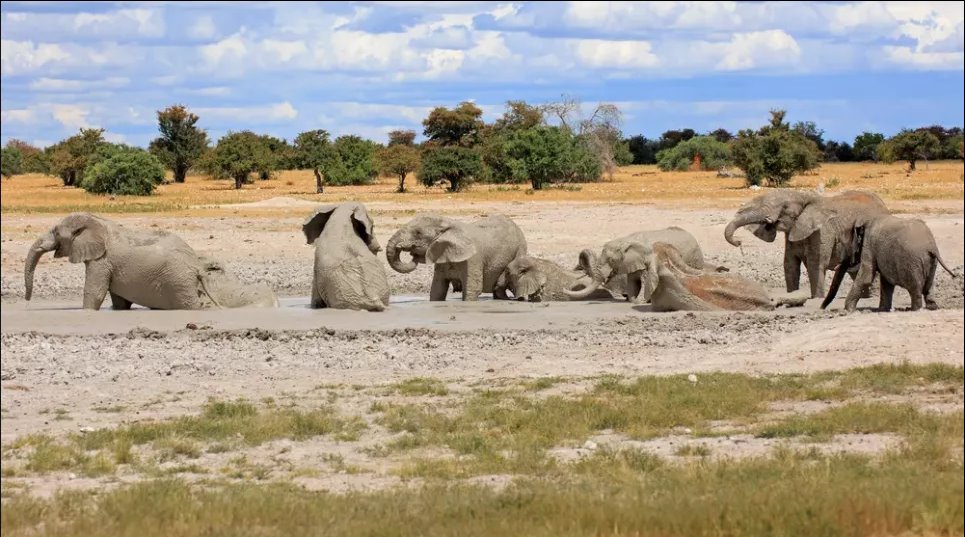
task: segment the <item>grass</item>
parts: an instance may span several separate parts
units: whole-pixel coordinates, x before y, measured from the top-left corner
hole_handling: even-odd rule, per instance
[[[395,392],[405,396],[423,396],[427,395],[436,396],[444,396],[449,393],[445,383],[437,379],[430,378],[416,377],[417,378],[408,379],[397,384],[393,387]]]
[[[87,475],[100,475],[113,472],[113,465],[135,463],[136,459],[131,449],[135,446],[150,444],[160,462],[198,458],[204,450],[201,444],[211,444],[207,452],[222,452],[230,450],[230,444],[236,442],[253,447],[270,440],[285,438],[299,440],[322,435],[333,435],[336,439],[351,440],[356,439],[366,424],[357,418],[343,418],[327,407],[304,411],[292,408],[274,408],[259,409],[246,401],[214,401],[207,403],[199,415],[101,429],[83,434],[71,435],[61,442],[45,435],[27,435],[5,448],[5,457],[13,450],[27,450],[27,470],[37,473],[72,470]],[[111,462],[110,468],[105,461]]]
[[[681,457],[688,456],[707,457],[711,455],[712,451],[709,447],[703,444],[687,444],[676,449],[674,454]]]
[[[253,202],[281,196],[328,203],[342,201],[389,201],[400,204],[463,200],[467,202],[490,201],[595,201],[675,203],[688,200],[695,206],[732,207],[757,194],[744,188],[741,178],[717,178],[715,172],[661,172],[654,166],[627,166],[619,169],[611,180],[596,183],[553,185],[539,191],[516,185],[480,184],[465,192],[454,194],[439,188],[426,189],[418,185],[405,194],[395,194],[396,180],[389,177],[381,178],[372,185],[343,187],[327,186],[323,195],[314,194],[314,177],[310,171],[281,171],[276,180],[260,181],[236,191],[230,181],[212,181],[200,176],[190,176],[186,183],[161,185],[152,197],[111,197],[91,195],[78,188],[64,188],[58,178],[36,175],[25,175],[2,181],[2,214],[47,213],[66,213],[76,211],[108,213],[158,213],[202,215],[222,215],[237,212],[237,208],[213,208],[204,206]],[[830,190],[861,189],[873,190],[890,200],[963,199],[962,164],[955,161],[930,162],[912,175],[906,174],[906,163],[825,163],[818,173],[795,177],[791,183],[794,188],[814,188],[826,176],[837,180],[826,185]],[[245,216],[273,216],[282,213],[304,213],[304,208],[244,208]]]
[[[760,426],[757,435],[768,438],[805,436],[825,440],[836,434],[856,433],[861,434],[891,432],[903,434],[907,436],[918,435],[928,432],[948,431],[960,439],[965,432],[962,425],[964,417],[962,412],[943,415],[923,412],[908,404],[891,404],[876,402],[853,402],[839,407],[835,407],[810,415],[797,415],[777,423]]]
[[[66,537],[86,535],[140,536],[235,535],[295,535],[324,526],[326,535],[379,536],[494,535],[558,536],[579,535],[639,536],[644,535],[675,536],[730,535],[763,536],[962,534],[963,528],[962,460],[938,462],[898,453],[884,464],[859,456],[800,457],[793,454],[741,461],[699,461],[680,467],[663,464],[660,459],[643,452],[602,450],[573,466],[569,476],[552,479],[518,479],[501,491],[483,486],[433,484],[415,489],[397,488],[378,492],[338,494],[306,491],[289,485],[248,483],[193,487],[183,481],[164,479],[128,486],[104,493],[63,492],[48,500],[16,495],[4,504],[3,535],[28,535],[41,531]]]

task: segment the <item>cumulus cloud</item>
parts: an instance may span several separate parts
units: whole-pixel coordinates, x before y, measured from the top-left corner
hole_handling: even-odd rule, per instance
[[[0,68],[3,74],[16,75],[37,70],[48,64],[67,60],[71,57],[62,47],[56,44],[36,44],[31,41],[16,41],[3,39],[0,43]]]
[[[86,91],[102,89],[114,89],[124,87],[130,85],[130,79],[126,77],[108,77],[104,79],[94,80],[82,80],[41,77],[34,81],[30,85],[30,89],[43,92],[67,92]]]
[[[716,67],[722,70],[743,70],[763,67],[778,66],[796,63],[801,54],[801,50],[794,38],[782,30],[769,30],[769,31],[735,34],[728,43],[722,46],[723,56]]]
[[[658,57],[652,52],[651,43],[644,41],[611,41],[586,39],[578,41],[575,46],[576,55],[582,63],[588,66],[598,68],[610,68],[627,69],[656,67],[659,63]]]
[[[54,104],[50,106],[52,118],[64,126],[73,129],[78,129],[82,127],[90,127],[88,120],[89,110],[86,106],[67,104]]]
[[[192,109],[198,115],[204,117],[206,121],[217,123],[226,123],[233,127],[240,125],[264,123],[271,123],[292,120],[298,116],[298,112],[292,104],[287,101],[269,105],[227,107],[203,107]]]

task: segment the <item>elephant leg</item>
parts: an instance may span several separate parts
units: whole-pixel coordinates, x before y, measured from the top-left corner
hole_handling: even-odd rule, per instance
[[[846,298],[845,305],[845,309],[850,312],[855,310],[859,299],[865,287],[871,284],[877,268],[873,261],[869,260],[863,259],[853,285]]]
[[[883,277],[880,280],[881,289],[879,303],[879,311],[886,312],[890,312],[893,308],[892,304],[895,285]]]
[[[917,311],[921,309],[923,305],[923,301],[922,296],[916,288],[915,290],[908,290],[911,297],[911,311]]]
[[[928,310],[935,310],[940,309],[938,305],[931,296],[931,292],[937,270],[937,259],[933,258],[922,289],[925,306]]]
[[[628,275],[627,282],[627,300],[633,303],[642,303],[643,301],[640,296],[642,286],[641,283],[641,275],[636,273]]]
[[[467,262],[466,270],[463,283],[463,301],[476,301],[483,291],[483,272],[481,263],[473,263]]]
[[[434,274],[430,290],[430,301],[445,301],[449,288],[449,281],[443,276],[441,272],[437,270]]]
[[[117,310],[130,310],[132,306],[132,302],[131,302],[116,294],[112,292],[109,292],[112,303],[112,309]]]
[[[800,285],[801,267],[801,260],[795,252],[791,251],[791,244],[787,243],[784,260],[784,269],[787,292],[793,292],[799,289]]]
[[[97,261],[86,263],[83,303],[83,309],[99,310],[108,293],[110,285],[110,269],[105,263]]]
[[[814,245],[812,237],[806,247],[807,249],[805,261],[805,265],[808,275],[811,294],[811,298],[823,298],[825,295],[825,272],[829,262],[829,258],[822,257],[820,249],[820,243]]]
[[[313,282],[311,293],[311,308],[318,309],[327,307],[319,292],[315,283]]]

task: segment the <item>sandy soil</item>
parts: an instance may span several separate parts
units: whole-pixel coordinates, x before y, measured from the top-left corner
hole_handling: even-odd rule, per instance
[[[761,313],[650,313],[649,308],[616,301],[536,304],[491,301],[430,303],[426,299],[432,268],[422,267],[406,276],[387,269],[394,295],[391,307],[383,313],[307,309],[313,254],[300,232],[301,218],[261,218],[240,216],[211,218],[117,217],[130,227],[160,227],[180,234],[201,253],[220,259],[242,279],[269,283],[283,299],[279,309],[186,312],[79,310],[84,268],[47,255],[38,268],[33,303],[23,302],[23,262],[29,244],[59,218],[55,216],[2,216],[2,442],[33,432],[55,433],[194,412],[209,397],[261,399],[286,394],[306,394],[325,384],[377,385],[417,376],[429,376],[463,384],[543,376],[590,377],[606,373],[661,374],[720,370],[756,373],[804,372],[889,362],[964,364],[962,281],[939,272],[935,294],[942,311],[873,313],[877,298],[861,301],[863,310],[849,316],[840,312],[841,299],[826,313],[812,299],[804,307]],[[732,247],[723,240],[723,229],[733,212],[622,204],[551,203],[468,204],[448,206],[446,212],[462,220],[500,212],[513,218],[525,232],[531,254],[572,266],[579,251],[633,231],[679,225],[697,236],[708,260],[777,289],[783,286],[782,243],[766,244],[741,231],[743,250]],[[955,214],[920,214],[934,232],[945,261],[961,275],[963,260],[963,212],[959,201]],[[382,244],[398,227],[429,206],[402,211],[386,203],[370,203],[376,234]],[[839,444],[867,451],[867,441],[843,439]],[[53,420],[50,409],[70,409],[70,420]],[[909,305],[906,292],[896,292],[896,307]],[[660,452],[672,449],[665,439],[651,447]],[[108,413],[96,409],[110,406],[125,409]],[[756,451],[768,447],[744,441]],[[961,409],[960,394],[952,406]],[[727,446],[714,444],[715,454]],[[876,445],[891,445],[886,437]]]

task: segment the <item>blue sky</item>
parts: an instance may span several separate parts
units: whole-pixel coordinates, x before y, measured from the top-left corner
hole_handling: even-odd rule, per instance
[[[569,93],[589,106],[601,101],[618,103],[624,114],[624,133],[655,137],[667,129],[688,127],[705,132],[721,126],[733,131],[765,123],[770,107],[787,108],[789,121],[814,120],[828,138],[849,140],[865,129],[891,134],[901,128],[933,124],[962,126],[965,103],[963,25],[965,2],[778,2],[405,2],[291,3],[205,2],[89,3],[4,2],[0,8],[2,43],[2,141],[17,137],[44,146],[88,126],[106,127],[109,139],[144,146],[156,135],[156,110],[174,103],[184,103],[201,116],[201,124],[215,139],[229,130],[249,129],[291,139],[300,131],[322,127],[337,135],[355,133],[383,142],[389,129],[416,128],[431,107],[471,100],[482,107],[488,120],[499,116],[509,98],[541,103]]]

